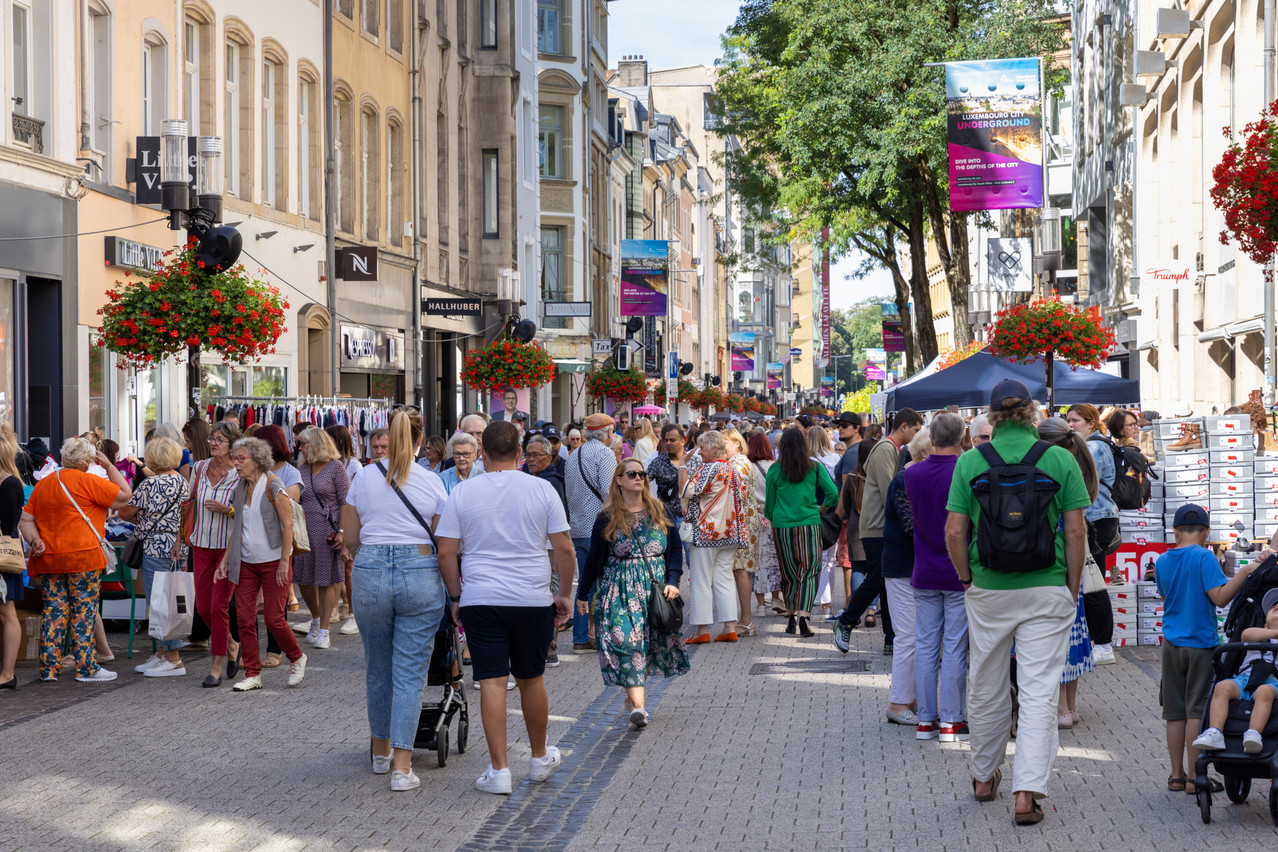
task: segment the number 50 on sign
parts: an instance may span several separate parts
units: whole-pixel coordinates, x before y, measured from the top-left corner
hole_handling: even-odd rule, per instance
[[[1111,571],[1115,567],[1121,572],[1125,583],[1134,583],[1144,579],[1146,570],[1164,553],[1168,550],[1169,546],[1161,542],[1150,542],[1145,544],[1133,543],[1125,543],[1113,554],[1108,558]]]

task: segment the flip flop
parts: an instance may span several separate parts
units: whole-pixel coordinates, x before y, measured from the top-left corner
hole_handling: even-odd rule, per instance
[[[1186,789],[1187,777],[1178,777],[1170,776],[1167,780],[1167,790],[1175,792],[1184,792]]]
[[[1001,769],[996,768],[993,774],[988,781],[990,788],[988,793],[984,795],[979,794],[975,791],[978,783],[977,779],[972,779],[974,798],[979,802],[988,802],[997,799],[998,787],[1001,781]]]
[[[1043,810],[1036,800],[1032,800],[1032,810],[1028,812],[1023,812],[1017,811],[1015,814],[1015,825],[1031,825],[1036,824],[1042,821],[1045,815]]]

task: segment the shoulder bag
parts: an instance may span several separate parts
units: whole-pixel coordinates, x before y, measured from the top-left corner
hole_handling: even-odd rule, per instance
[[[672,600],[666,598],[664,594],[665,578],[659,577],[653,572],[646,553],[632,532],[631,540],[638,552],[651,579],[648,607],[648,623],[651,631],[663,633],[674,633],[680,630],[684,621],[683,602],[681,595]]]
[[[437,556],[438,550],[435,538],[429,524],[403,493],[400,489],[397,484],[392,483],[391,486],[393,490],[408,510],[427,533],[432,543],[432,546]],[[375,463],[384,476],[387,472],[387,469],[382,461],[379,461]]]
[[[18,575],[22,574],[26,567],[26,561],[21,536],[9,536],[0,534],[0,574],[9,574]],[[0,586],[0,591],[3,591],[3,586]]]
[[[600,493],[596,487],[590,482],[585,473],[584,468],[584,464],[582,460],[581,449],[579,448],[576,455],[578,461],[580,473],[583,481],[598,500],[605,503],[605,499]]]
[[[106,560],[106,564],[102,570],[107,573],[113,572],[117,564],[117,558],[115,548],[105,540],[85,514],[70,493],[61,479],[60,472],[55,473],[55,477],[67,498],[91,530],[98,542],[101,550]]]
[[[843,525],[843,519],[834,511],[825,511],[822,507],[822,490],[819,478],[819,471],[817,471],[816,492],[817,507],[819,515],[820,536],[822,550],[826,550],[837,545]],[[821,461],[815,461],[819,466]]]
[[[294,554],[311,552],[309,536],[304,510],[299,503],[291,498],[281,480],[272,473],[268,473],[268,488],[272,481],[279,483],[275,493],[283,493],[289,502],[292,522],[293,546],[292,550]],[[271,502],[274,503],[274,495],[271,495]]]
[[[121,558],[125,565],[135,570],[141,568],[144,555],[143,545],[146,537],[155,531],[156,526],[161,518],[174,507],[175,503],[183,499],[179,497],[170,501],[162,513],[154,515],[151,524],[151,529],[145,534],[136,532],[125,540],[121,553]]]

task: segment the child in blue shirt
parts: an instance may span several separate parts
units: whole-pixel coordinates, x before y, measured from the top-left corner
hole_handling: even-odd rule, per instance
[[[1254,565],[1239,570],[1235,577],[1227,580],[1215,555],[1205,547],[1210,527],[1208,512],[1197,504],[1185,504],[1177,510],[1174,518],[1175,548],[1160,556],[1155,565],[1155,582],[1164,599],[1161,694],[1171,772],[1167,782],[1169,790],[1195,792],[1184,770],[1186,755],[1190,767],[1195,765],[1198,750],[1194,745],[1211,681],[1213,651],[1219,643],[1215,609],[1231,601]],[[1209,778],[1214,793],[1220,786],[1218,781]]]

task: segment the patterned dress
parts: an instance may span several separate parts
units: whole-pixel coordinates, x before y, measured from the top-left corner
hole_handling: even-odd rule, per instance
[[[339,460],[332,460],[322,467],[318,473],[312,473],[312,464],[304,463],[300,466],[303,489],[300,502],[305,514],[311,552],[294,554],[292,561],[295,582],[301,585],[313,585],[323,587],[341,584],[345,582],[345,566],[339,554],[329,546],[328,537],[340,529],[340,515],[350,484],[344,465]]]
[[[1067,660],[1060,682],[1065,685],[1075,680],[1084,673],[1095,670],[1092,655],[1092,644],[1088,631],[1080,583],[1080,590],[1077,601],[1076,615],[1071,629]]]
[[[734,482],[737,492],[736,501],[742,508],[743,523],[742,530],[746,543],[737,549],[734,559],[733,570],[742,570],[754,575],[759,569],[760,521],[762,517],[762,507],[756,499],[754,484],[753,466],[744,454],[737,454],[727,461],[736,474]]]
[[[646,516],[641,515],[631,535],[603,545],[607,548],[605,564],[598,582],[595,616],[595,632],[602,675],[605,684],[626,687],[644,687],[648,675],[659,672],[668,678],[689,672],[689,661],[681,632],[661,633],[650,630],[647,617],[648,601],[653,575],[663,579],[665,573],[668,535],[659,528],[649,524]],[[673,551],[681,550],[676,536]]]
[[[757,594],[769,594],[780,590],[782,582],[781,570],[771,524],[762,515],[759,495],[765,493],[766,469],[776,462],[765,462],[753,465],[753,477],[755,485],[755,502],[760,525],[758,536],[758,553],[757,568],[753,575],[752,591]]]

